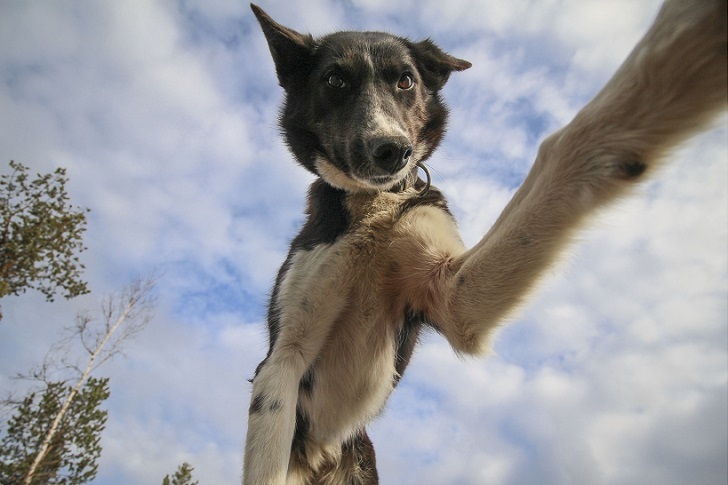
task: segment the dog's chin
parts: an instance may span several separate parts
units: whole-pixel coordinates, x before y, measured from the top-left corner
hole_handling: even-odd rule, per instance
[[[402,181],[406,177],[410,170],[407,166],[395,174],[383,176],[371,176],[365,177],[347,173],[342,170],[327,159],[321,156],[317,156],[315,160],[315,167],[316,171],[325,182],[334,187],[349,192],[362,192],[385,191],[390,190]]]

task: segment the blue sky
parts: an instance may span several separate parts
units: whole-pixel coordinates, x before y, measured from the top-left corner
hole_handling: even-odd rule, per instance
[[[265,43],[246,2],[228,1],[117,1],[0,2],[0,161],[16,160],[41,173],[67,167],[73,203],[91,208],[83,258],[93,295],[49,304],[34,293],[1,301],[5,315],[0,326],[0,390],[19,389],[9,377],[35,366],[79,309],[94,308],[101,296],[156,268],[163,274],[157,286],[161,297],[153,323],[128,347],[127,356],[100,369],[112,379],[98,484],[154,484],[186,459],[203,485],[238,482],[250,387],[247,381],[266,349],[264,314],[269,287],[302,218],[304,194],[312,176],[295,166],[277,134],[276,112],[282,96]],[[728,477],[728,173],[725,116],[713,130],[689,142],[672,156],[669,164],[635,194],[599,216],[496,340],[492,357],[459,360],[440,337],[428,334],[382,417],[371,428],[383,484],[545,484],[724,483]],[[602,0],[548,2],[497,0],[406,1],[316,1],[306,2],[261,1],[262,7],[283,24],[316,34],[345,29],[385,30],[418,39],[430,36],[453,55],[473,62],[473,69],[453,75],[442,93],[452,109],[449,133],[430,163],[435,183],[447,193],[466,241],[473,245],[491,225],[531,166],[539,139],[568,122],[609,77],[649,25],[658,8],[658,1]]]

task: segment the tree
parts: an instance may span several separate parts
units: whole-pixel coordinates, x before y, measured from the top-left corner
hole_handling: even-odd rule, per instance
[[[39,483],[83,483],[93,478],[96,472],[96,460],[101,450],[99,440],[103,425],[86,429],[66,426],[78,405],[93,416],[93,402],[82,393],[89,386],[96,391],[95,397],[104,394],[91,374],[102,364],[123,351],[123,344],[143,329],[149,321],[155,301],[153,290],[155,281],[154,276],[134,281],[119,294],[108,297],[101,306],[100,318],[93,318],[87,313],[78,314],[75,327],[70,329],[70,334],[52,349],[40,369],[25,377],[46,383],[46,391],[40,403],[51,403],[41,407],[44,426],[40,426],[37,420],[28,419],[36,396],[32,394],[19,405],[11,424],[18,428],[13,435],[33,437],[22,447],[23,453],[12,451],[18,446],[15,441],[10,441],[7,458],[3,458],[3,466],[13,467],[14,473],[22,473],[22,478],[0,483],[21,483],[28,485]],[[70,344],[78,339],[89,358],[83,366],[68,363],[65,356],[70,353]],[[67,467],[76,481],[47,481],[54,466],[58,467],[69,462]],[[96,454],[90,453],[84,456],[91,461],[85,462],[74,461],[78,447],[77,440],[83,443],[91,443],[98,448]],[[73,377],[61,382],[55,382],[48,376],[59,372],[70,369]],[[79,462],[85,471],[81,475]],[[107,389],[105,396],[99,402],[109,396]]]
[[[44,457],[36,466],[31,483],[36,484],[79,484],[91,481],[97,474],[97,460],[101,453],[100,436],[107,419],[107,411],[98,408],[109,396],[108,379],[90,377],[79,391],[57,425],[57,430]],[[34,463],[39,448],[72,388],[61,382],[50,382],[41,395],[34,392],[28,395],[20,404],[8,424],[7,432],[0,443],[0,484],[21,484]]]
[[[59,168],[52,174],[38,174],[32,180],[28,174],[28,168],[18,163],[10,161],[11,174],[0,176],[0,213],[2,224],[0,228],[0,297],[24,293],[28,289],[36,289],[45,295],[48,300],[52,301],[57,291],[62,290],[66,299],[88,293],[87,283],[80,278],[84,267],[79,260],[78,254],[86,249],[82,242],[82,235],[86,228],[86,210],[71,206],[65,186],[67,181],[65,169]]]
[[[198,485],[199,481],[193,481],[192,472],[195,469],[188,463],[183,461],[183,464],[178,467],[175,473],[171,479],[169,475],[165,476],[163,480],[162,485]]]

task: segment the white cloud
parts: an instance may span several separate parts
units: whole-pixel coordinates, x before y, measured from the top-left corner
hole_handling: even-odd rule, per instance
[[[280,94],[265,43],[245,3],[103,2],[81,8],[65,3],[3,3],[0,14],[0,162],[14,159],[42,172],[68,166],[73,202],[92,208],[84,258],[89,279],[99,294],[154,266],[161,268],[160,293],[163,298],[154,324],[129,347],[129,357],[103,369],[112,377],[109,426],[103,437],[104,454],[97,483],[156,483],[187,459],[201,483],[235,483],[239,477],[250,376],[266,350],[264,315],[267,290],[302,217],[304,192],[311,177],[293,163],[277,135],[275,117]],[[718,483],[726,481],[728,355],[726,351],[728,307],[728,197],[724,117],[719,129],[690,143],[639,193],[606,212],[579,238],[563,264],[551,271],[513,325],[501,329],[492,358],[459,360],[439,336],[428,335],[381,419],[371,426],[383,483],[666,483]],[[416,38],[431,36],[454,55],[473,61],[473,69],[453,75],[443,94],[452,107],[450,134],[430,163],[436,184],[448,194],[466,241],[473,245],[495,220],[530,166],[540,137],[567,122],[616,67],[656,14],[657,2],[383,2],[323,2],[264,4],[276,19],[298,30],[321,33],[353,25],[402,32]],[[93,306],[95,297],[46,305],[37,294],[2,301],[5,316],[0,327],[0,388],[13,385],[6,377],[38,363],[61,326],[70,323],[77,308]]]

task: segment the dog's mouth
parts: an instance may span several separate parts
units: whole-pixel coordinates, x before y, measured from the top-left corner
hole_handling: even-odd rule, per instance
[[[402,183],[412,171],[414,165],[413,160],[409,160],[407,164],[395,173],[382,173],[378,170],[372,168],[365,163],[358,169],[338,160],[333,160],[324,153],[320,151],[315,158],[314,165],[319,176],[331,186],[350,192],[375,191],[380,192],[390,190]]]
[[[332,163],[328,157],[317,155],[314,164],[316,171],[321,178],[331,186],[350,192],[375,191],[386,191],[392,189],[406,179],[411,169],[402,170],[400,173],[389,175],[362,174],[343,170],[338,164]]]
[[[400,173],[389,175],[375,175],[371,174],[363,176],[351,174],[352,178],[357,180],[362,183],[368,185],[377,190],[388,190],[394,187],[406,177],[407,171],[403,171]]]
[[[379,137],[366,142],[354,142],[349,149],[337,150],[328,150],[322,145],[317,146],[314,165],[319,176],[331,185],[352,192],[365,191],[384,191],[393,189],[409,176],[417,162],[415,160],[415,149],[405,137]]]

